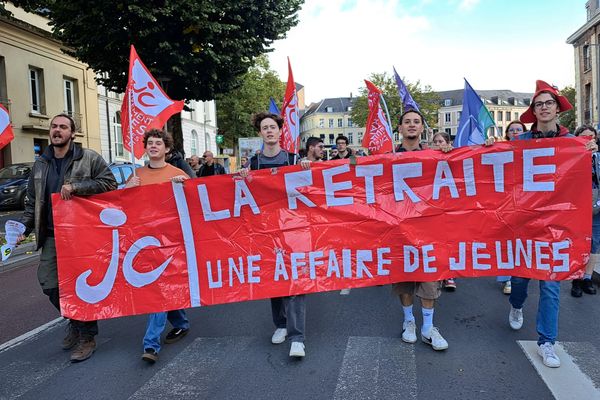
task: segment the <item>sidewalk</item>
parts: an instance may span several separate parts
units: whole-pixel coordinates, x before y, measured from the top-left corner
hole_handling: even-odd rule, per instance
[[[15,248],[11,256],[4,262],[0,262],[0,272],[7,271],[18,267],[31,260],[31,259],[39,257],[40,252],[35,250],[36,242],[32,241],[18,246]]]

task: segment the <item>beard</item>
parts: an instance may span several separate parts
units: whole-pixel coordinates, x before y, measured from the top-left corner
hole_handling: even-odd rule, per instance
[[[51,141],[51,142],[54,147],[63,148],[69,145],[71,141],[71,139],[70,137],[63,140],[62,138],[56,137],[62,140],[57,142],[53,141]],[[55,139],[54,137],[53,139]]]

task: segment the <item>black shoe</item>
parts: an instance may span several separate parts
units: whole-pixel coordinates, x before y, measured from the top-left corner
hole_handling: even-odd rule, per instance
[[[582,297],[583,292],[582,291],[582,280],[578,279],[574,279],[572,282],[571,295],[574,297]]]
[[[581,286],[582,289],[586,294],[595,295],[597,291],[596,292],[596,288],[593,285],[593,283],[591,279],[584,279]]]
[[[145,349],[145,350],[142,356],[142,359],[147,362],[151,364],[154,364],[157,360],[158,362],[158,354],[154,349],[150,348],[149,349]]]
[[[188,333],[189,329],[173,328],[167,335],[165,338],[164,342],[167,344],[175,343],[176,342],[182,338]]]

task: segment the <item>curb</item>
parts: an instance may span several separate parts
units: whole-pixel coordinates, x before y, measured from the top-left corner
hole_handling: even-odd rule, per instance
[[[30,260],[30,259],[39,257],[39,251],[36,251],[36,242],[30,242],[16,247],[13,253],[10,257],[6,262],[0,263],[0,272],[7,271],[16,268],[20,266],[25,262]]]

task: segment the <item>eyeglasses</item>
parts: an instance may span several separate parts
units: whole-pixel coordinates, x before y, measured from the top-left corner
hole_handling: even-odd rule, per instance
[[[547,109],[553,106],[556,105],[556,101],[552,99],[544,101],[539,101],[534,103],[534,108],[539,109],[540,109],[545,105]]]

